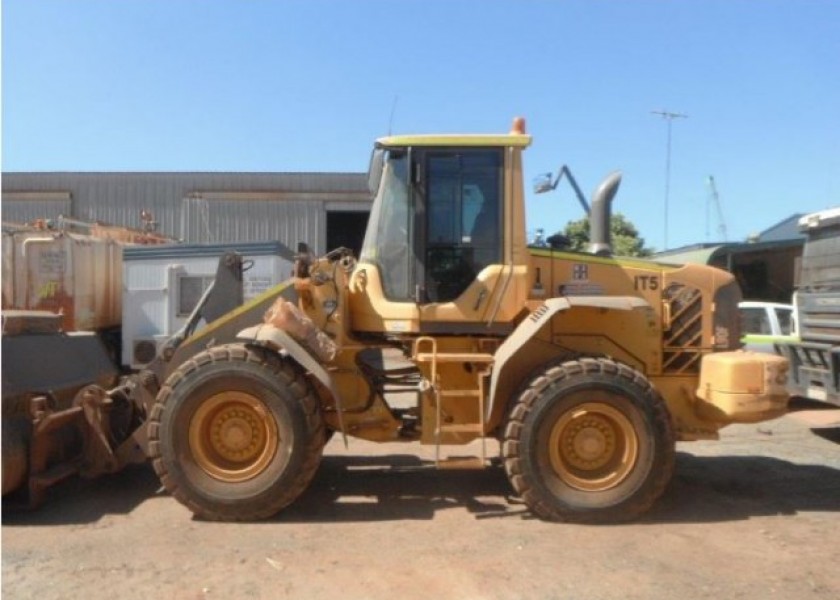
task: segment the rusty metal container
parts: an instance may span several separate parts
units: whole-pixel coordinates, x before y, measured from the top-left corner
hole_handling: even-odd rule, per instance
[[[62,314],[62,327],[64,331],[81,331],[100,330],[121,325],[122,312],[122,246],[113,240],[57,231],[21,231],[3,233],[2,248],[3,309],[44,310]]]
[[[12,273],[13,269],[14,244],[14,240],[13,236],[4,230],[2,236],[2,274],[0,274],[0,282],[2,282],[2,309],[12,308],[14,304],[14,289]]]

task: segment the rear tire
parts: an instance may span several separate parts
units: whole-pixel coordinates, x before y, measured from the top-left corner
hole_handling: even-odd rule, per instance
[[[517,399],[505,429],[503,452],[505,469],[513,487],[535,514],[546,520],[598,523],[627,521],[644,513],[663,492],[672,476],[675,458],[675,437],[665,403],[642,374],[610,359],[583,358],[549,367],[535,377]]]
[[[151,415],[149,428],[150,450],[155,470],[166,489],[197,516],[209,520],[252,521],[270,517],[294,501],[307,487],[319,465],[325,440],[324,425],[317,398],[303,375],[295,365],[264,349],[233,344],[210,349],[189,360],[171,375],[161,389]]]

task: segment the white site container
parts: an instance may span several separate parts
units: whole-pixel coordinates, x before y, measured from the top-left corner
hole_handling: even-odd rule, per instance
[[[150,362],[165,341],[183,326],[203,292],[215,276],[220,257],[226,252],[235,251],[244,257],[247,269],[243,274],[244,300],[249,300],[290,277],[293,264],[293,252],[279,241],[253,243],[201,245],[181,245],[126,248],[123,257],[123,286],[122,365],[137,369]]]

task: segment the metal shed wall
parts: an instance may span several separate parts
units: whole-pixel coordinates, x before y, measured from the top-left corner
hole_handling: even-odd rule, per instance
[[[362,210],[369,210],[371,200],[367,185],[367,175],[362,173],[3,173],[2,178],[2,217],[3,221],[28,222],[36,218],[57,218],[60,214],[84,221],[97,221],[129,227],[141,227],[140,210],[152,211],[161,233],[174,237],[182,237],[185,242],[211,242],[250,241],[277,239],[289,245],[305,240],[319,251],[324,251],[325,213],[328,205],[350,203]],[[62,192],[70,198],[56,204],[44,202],[35,203],[33,199],[44,192]],[[231,192],[234,200],[224,198]]]
[[[326,214],[328,210],[369,210],[369,199],[364,195],[347,193],[323,192],[204,192],[192,194],[183,200],[181,219],[181,238],[200,243],[220,243],[240,240],[257,241],[281,240],[293,247],[299,241],[306,241],[315,252],[320,253],[326,252]],[[334,198],[344,200],[337,203]]]
[[[71,192],[49,191],[45,192],[3,192],[2,211],[3,220],[22,224],[34,221],[42,218],[53,219],[62,214],[69,215],[71,211]]]

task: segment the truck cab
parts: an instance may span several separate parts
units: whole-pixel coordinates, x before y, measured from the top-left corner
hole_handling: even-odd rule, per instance
[[[791,304],[757,301],[743,301],[738,304],[741,321],[741,342],[746,350],[759,352],[774,353],[774,344],[795,341],[798,337],[794,308]]]
[[[799,220],[799,230],[807,236],[801,262],[798,285],[794,293],[793,303],[798,327],[798,339],[780,342],[775,345],[776,351],[791,362],[791,392],[796,395],[840,406],[840,206],[804,216]]]

